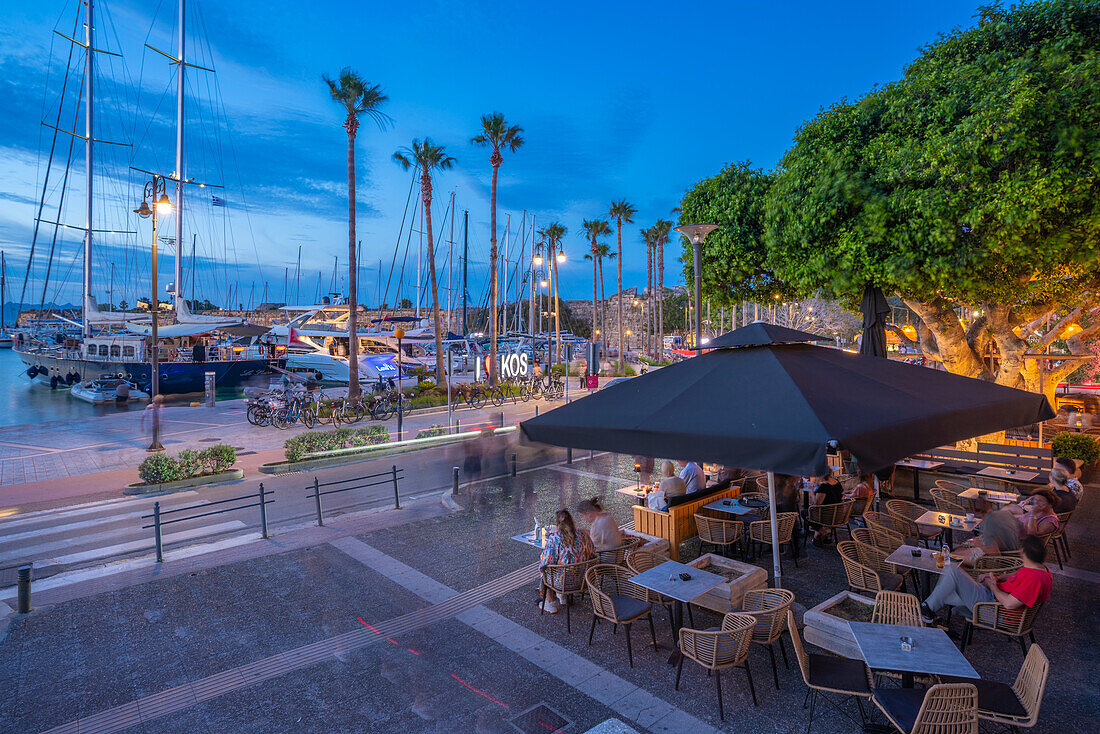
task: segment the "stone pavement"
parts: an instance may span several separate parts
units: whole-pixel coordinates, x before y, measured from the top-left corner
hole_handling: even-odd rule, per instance
[[[508,539],[559,508],[597,494],[622,523],[631,519],[629,499],[612,491],[633,478],[631,458],[600,455],[567,468],[541,469],[468,487],[458,513],[426,506],[370,516],[201,557],[36,596],[38,607],[29,615],[15,615],[0,646],[0,688],[14,704],[0,707],[0,731],[217,731],[516,732],[515,723],[531,720],[529,731],[581,732],[612,717],[648,731],[805,731],[806,713],[800,708],[805,692],[797,666],[779,667],[780,689],[774,687],[767,655],[755,648],[750,655],[760,707],[753,707],[740,670],[725,674],[726,722],[718,720],[713,686],[699,667],[686,662],[680,692],[672,689],[674,670],[646,644],[648,631],[635,630],[635,668],[627,667],[624,637],[601,625],[590,648],[587,643],[588,602],[574,609],[575,630],[567,635],[563,615],[539,615],[532,581],[538,550]],[[1098,661],[1092,633],[1098,621],[1095,573],[1068,570],[1055,578],[1054,596],[1044,611],[1035,635],[1053,664],[1037,732],[1093,732],[1100,701],[1094,682]],[[784,583],[796,593],[800,611],[826,598],[846,584],[835,549],[810,547],[799,569],[787,562]],[[983,677],[1012,681],[1022,660],[1018,647],[997,635],[979,633],[966,654]],[[1076,559],[1090,557],[1096,546],[1091,519],[1070,536]],[[848,721],[822,706],[815,720],[817,731],[852,731]],[[658,640],[671,642],[667,617],[657,616]],[[716,615],[696,609],[696,626],[716,625]],[[1098,502],[1091,486],[1083,508]]]

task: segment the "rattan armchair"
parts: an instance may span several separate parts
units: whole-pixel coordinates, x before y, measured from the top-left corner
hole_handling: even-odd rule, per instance
[[[763,503],[763,507],[753,508],[752,513],[757,516],[760,520],[768,520],[770,517],[770,508],[767,490],[766,477],[764,477],[765,483],[763,492],[747,492],[740,495],[739,500],[743,502],[747,500],[756,500]]]
[[[998,602],[980,602],[966,612],[967,620],[960,648],[963,652],[972,639],[974,631],[979,628],[996,632],[1016,640],[1025,656],[1027,652],[1027,646],[1024,640],[1025,635],[1034,643],[1033,627],[1044,603],[1038,603],[1033,607],[1022,606],[1011,611]]]
[[[847,528],[856,500],[846,500],[835,504],[811,505],[808,509],[808,518],[809,522],[829,528],[833,541],[837,540],[836,530],[841,527]]]
[[[1050,670],[1049,660],[1038,644],[1032,644],[1029,649],[1015,681],[1012,685],[983,679],[966,679],[942,676],[944,682],[963,682],[973,684],[977,690],[979,719],[1003,725],[1013,729],[1033,727],[1036,723]]]
[[[793,612],[787,610],[787,626],[804,682],[809,690],[810,719],[807,728],[807,734],[812,726],[818,695],[842,714],[851,719],[845,711],[825,694],[836,694],[856,697],[862,726],[866,721],[862,700],[871,698],[873,682],[870,671],[863,661],[815,653],[807,654],[797,628]]]
[[[880,624],[901,625],[919,627],[924,626],[920,608],[920,600],[914,595],[902,592],[890,591],[881,591],[876,594],[871,622]]]
[[[1067,561],[1068,559],[1068,547],[1065,540],[1065,528],[1075,511],[1071,510],[1063,513],[1056,513],[1059,522],[1058,527],[1054,532],[1050,533],[1048,544],[1053,546],[1059,568],[1063,570],[1062,552],[1065,548]]]
[[[853,527],[850,529],[851,539],[869,545],[873,544],[871,532],[868,528],[862,527]]]
[[[564,597],[567,623],[567,632],[571,634],[571,620],[570,609],[572,605],[570,597],[574,594],[584,595],[585,587],[585,573],[597,562],[593,559],[587,561],[571,564],[552,564],[542,567],[542,583],[544,587]],[[544,612],[540,603],[540,615]]]
[[[895,590],[901,587],[904,582],[904,577],[891,573],[884,578],[874,566],[862,562],[859,546],[864,545],[851,540],[838,542],[837,548],[842,560],[848,579],[849,588],[853,591],[876,595],[883,590]],[[878,550],[871,546],[865,546],[864,553],[868,547],[872,551]],[[885,554],[880,557],[885,560]]]
[[[643,539],[637,536],[625,535],[623,544],[614,548],[596,551],[600,563],[624,566],[626,562],[627,555],[642,545]]]
[[[976,580],[986,573],[992,573],[999,581],[1021,568],[1023,564],[1022,559],[1016,556],[996,555],[983,555],[975,561],[973,568],[962,567],[966,572]]]
[[[789,664],[782,640],[782,633],[787,627],[787,613],[795,599],[794,593],[784,589],[765,588],[745,591],[741,611],[754,617],[757,621],[751,636],[751,642],[767,648],[771,662],[776,689],[779,690],[779,679],[773,645],[778,641],[783,658],[785,667],[789,670]]]
[[[736,520],[719,519],[696,513],[694,517],[700,542],[700,553],[702,553],[704,544],[714,545],[722,555],[726,555],[726,550],[740,541],[744,530],[744,523]]]
[[[793,544],[793,534],[799,513],[789,512],[787,513],[777,513],[776,517],[778,534],[778,542],[780,547],[785,544],[789,546],[796,566],[798,566],[797,552]],[[772,545],[770,518],[750,523],[749,530],[750,540],[757,545]],[[780,562],[782,572],[782,558]]]
[[[935,488],[945,490],[955,495],[957,495],[966,490],[969,489],[969,485],[961,484],[962,483],[942,479],[933,481]]]
[[[968,512],[973,512],[971,508],[960,504],[966,500],[958,497],[957,494],[945,489],[934,488],[929,491],[933,498],[937,512],[959,515],[964,515]]]
[[[883,526],[877,524],[868,527],[871,538],[871,544],[884,552],[888,555],[907,543],[907,539],[903,534],[890,530]]]
[[[720,717],[724,721],[724,711],[721,688],[721,671],[735,667],[743,667],[746,673],[754,705],[758,705],[748,660],[749,645],[756,619],[750,615],[733,612],[725,614],[720,629],[707,631],[683,628],[679,632],[679,647],[681,654],[678,664],[674,688],[678,690],[684,658],[689,658],[705,668],[715,678]]]
[[[989,491],[1016,493],[1015,485],[1005,480],[978,475],[972,475],[969,479],[972,487]]]
[[[904,538],[905,527],[899,527],[894,517],[888,513],[868,510],[864,512],[863,517],[868,528],[872,529],[876,526],[882,529],[902,534]]]
[[[585,582],[592,601],[593,615],[588,644],[591,645],[596,624],[600,618],[612,623],[614,628],[621,624],[625,626],[629,665],[633,668],[633,661],[631,637],[631,627],[634,622],[642,618],[648,619],[655,651],[657,646],[651,611],[653,605],[648,599],[648,590],[629,581],[633,574],[628,568],[610,564],[595,564],[585,573]]]
[[[976,687],[969,683],[935,684],[925,691],[911,688],[876,688],[872,697],[876,705],[896,728],[904,734],[978,734],[978,695]]]
[[[892,499],[886,503],[888,513],[894,518],[895,528],[908,537],[915,538],[926,543],[941,536],[943,532],[942,528],[934,528],[920,525],[915,521],[926,512],[925,508],[906,500]]]

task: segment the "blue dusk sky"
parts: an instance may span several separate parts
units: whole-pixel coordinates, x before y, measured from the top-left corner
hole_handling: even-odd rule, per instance
[[[454,264],[461,252],[462,210],[469,210],[470,303],[482,300],[488,267],[490,170],[487,151],[470,144],[482,114],[497,110],[524,129],[525,146],[505,156],[499,179],[499,230],[510,215],[513,262],[526,226],[526,257],[530,256],[530,228],[558,220],[568,228],[562,295],[579,299],[591,294],[591,266],[583,260],[582,219],[605,216],[611,200],[625,198],[639,209],[623,233],[625,286],[644,286],[646,257],[638,230],[669,214],[692,183],[742,159],[768,170],[776,165],[801,122],[843,97],[854,98],[894,78],[937,34],[974,23],[977,2],[591,2],[316,2],[187,0],[188,59],[217,71],[188,70],[187,177],[226,186],[223,190],[189,188],[184,226],[186,293],[218,302],[312,301],[318,292],[342,289],[347,257],[346,138],[340,113],[320,79],[348,65],[384,88],[391,125],[383,131],[365,121],[358,140],[358,238],[362,241],[361,303],[412,297],[417,277],[417,226],[410,237],[410,176],[390,159],[395,150],[427,135],[456,158],[455,169],[436,177],[433,208],[438,266],[446,271],[452,191],[456,200]],[[92,288],[98,300],[133,300],[148,291],[150,224],[132,215],[144,180],[128,166],[169,173],[174,169],[175,71],[150,45],[175,54],[176,1],[96,0],[98,46],[123,56],[98,56],[96,138],[130,143],[130,147],[98,145],[94,208],[97,233]],[[82,4],[74,0],[4,2],[0,25],[0,246],[7,254],[9,300],[19,299],[54,132],[41,122],[83,131],[83,117],[73,104],[80,92],[82,49],[76,47],[67,86],[63,84],[70,43],[53,31],[82,36]],[[79,300],[81,231],[51,224],[84,225],[84,160],[81,140],[73,147],[69,181],[63,180],[70,139],[61,133],[56,142],[26,302],[39,301],[50,246],[55,252],[46,300]],[[677,242],[666,251],[666,282],[680,283]],[[160,279],[171,282],[174,249],[161,247]],[[442,271],[443,301],[459,297]],[[174,216],[162,221],[162,235],[173,235]],[[211,192],[227,201],[226,207],[212,207]],[[606,268],[609,294],[614,288],[614,268]],[[295,283],[299,245],[303,264]]]

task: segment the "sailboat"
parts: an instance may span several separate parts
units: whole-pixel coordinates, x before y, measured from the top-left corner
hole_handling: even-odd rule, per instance
[[[245,326],[242,319],[192,315],[182,295],[182,241],[185,185],[192,182],[184,177],[184,76],[189,64],[185,57],[185,0],[178,0],[178,58],[169,56],[177,67],[177,83],[175,173],[161,178],[174,183],[176,215],[175,220],[176,249],[174,299],[175,324],[159,325],[160,305],[154,294],[148,315],[100,311],[91,291],[93,232],[93,182],[95,142],[95,53],[101,53],[95,44],[94,0],[85,0],[84,42],[67,39],[85,49],[84,135],[71,134],[84,140],[86,184],[82,313],[80,323],[61,317],[62,321],[81,329],[78,337],[59,332],[54,339],[46,340],[32,332],[17,332],[14,349],[27,367],[26,375],[56,388],[106,377],[123,378],[147,393],[152,382],[153,349],[157,354],[159,391],[167,394],[197,392],[204,388],[206,373],[213,373],[216,386],[236,387],[248,378],[270,372],[272,367],[281,367],[286,360],[266,347],[231,341],[234,330]],[[154,344],[151,319],[158,318],[158,333]],[[208,349],[211,334],[222,335]]]
[[[4,251],[0,251],[0,349],[8,349],[12,348],[13,340],[11,336],[7,331],[6,322],[6,260]]]

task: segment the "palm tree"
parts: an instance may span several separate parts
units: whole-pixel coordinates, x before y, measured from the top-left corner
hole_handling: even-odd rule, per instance
[[[607,244],[599,243],[596,248],[596,254],[595,261],[598,274],[600,307],[600,312],[599,323],[603,328],[603,332],[606,333],[606,294],[604,284],[604,276],[602,267],[604,259],[616,259],[616,253],[612,252]],[[587,260],[593,260],[593,254],[587,253],[583,258]]]
[[[590,253],[588,257],[593,263],[593,286],[592,309],[592,341],[596,343],[599,328],[597,314],[597,303],[599,275],[599,245],[597,238],[611,233],[610,225],[605,219],[583,220],[583,228],[589,241]]]
[[[657,258],[657,271],[658,325],[658,339],[656,345],[660,359],[663,359],[664,332],[663,319],[664,290],[663,285],[664,263],[664,245],[668,242],[672,225],[672,221],[658,219],[653,228]]]
[[[652,340],[654,323],[652,310],[653,298],[654,261],[653,252],[655,239],[653,227],[642,230],[641,234],[646,247],[647,263],[647,278],[646,295],[649,302],[646,311],[646,330],[644,351],[651,359],[653,355],[653,347]]]
[[[434,145],[429,137],[422,140],[414,139],[410,147],[401,149],[393,154],[393,159],[407,171],[413,164],[420,170],[421,199],[426,221],[427,251],[432,299],[432,309],[435,335],[436,369],[436,385],[443,385],[447,375],[445,375],[442,345],[442,322],[440,312],[434,252],[434,238],[431,213],[432,187],[432,172],[449,170],[453,167],[454,158],[447,155],[443,146]]]
[[[329,90],[331,99],[342,106],[346,113],[344,124],[348,140],[347,152],[349,255],[348,299],[349,311],[348,331],[349,335],[349,380],[348,399],[357,400],[360,395],[358,375],[357,295],[355,142],[361,115],[370,118],[384,131],[390,118],[380,111],[380,106],[388,100],[378,84],[368,86],[358,73],[344,67],[336,81],[326,75],[322,77]]]
[[[498,256],[496,218],[497,187],[498,171],[502,161],[501,148],[508,148],[512,153],[525,142],[522,137],[523,128],[517,126],[507,126],[501,112],[495,112],[481,117],[482,132],[470,141],[475,144],[493,148],[489,160],[492,167],[491,195],[490,270],[490,359],[489,376],[490,384],[497,384],[497,305],[498,295],[497,260]]]
[[[623,290],[622,273],[622,228],[623,222],[632,223],[637,210],[624,199],[612,203],[609,209],[609,216],[616,218],[616,225],[618,245],[617,253],[618,257],[617,269],[618,307],[618,371],[623,371],[625,362],[625,335],[623,329],[623,313],[622,294]]]
[[[547,251],[552,273],[552,283],[554,303],[555,344],[554,365],[560,360],[560,348],[561,340],[560,319],[558,259],[556,250],[566,233],[566,227],[557,222],[553,222],[539,232],[540,236],[545,238],[548,244]]]

